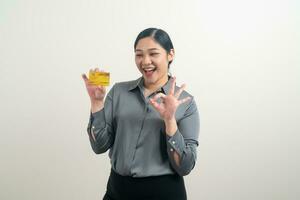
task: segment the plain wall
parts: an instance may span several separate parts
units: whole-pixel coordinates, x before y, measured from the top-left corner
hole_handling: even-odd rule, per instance
[[[133,44],[138,32],[149,27],[158,27],[168,31],[175,46],[176,57],[171,67],[172,74],[176,76],[179,84],[186,83],[188,92],[194,95],[200,112],[201,122],[197,163],[194,169],[185,179],[187,191],[190,200],[295,200],[300,198],[299,187],[299,162],[300,80],[299,2],[290,0],[254,0],[250,1],[232,0],[167,1],[159,0],[146,1],[138,0],[127,1],[105,0],[82,1],[74,0],[0,0],[0,130],[1,134],[0,147],[0,200],[54,200],[64,200],[101,199],[105,191],[110,168],[108,153],[98,155],[94,154],[90,146],[86,129],[88,121],[90,105],[81,74],[97,66],[111,73],[112,83],[135,79],[140,76],[134,62]]]

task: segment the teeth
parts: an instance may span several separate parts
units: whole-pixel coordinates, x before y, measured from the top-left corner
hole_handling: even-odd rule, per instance
[[[144,69],[144,71],[151,71],[155,69],[153,68],[146,68],[148,69]]]

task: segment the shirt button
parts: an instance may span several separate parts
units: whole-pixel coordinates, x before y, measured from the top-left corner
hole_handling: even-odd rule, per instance
[[[173,141],[171,142],[174,144],[177,142]]]
[[[170,151],[173,152],[173,148],[171,148]]]
[[[92,130],[93,129],[96,127],[92,126]]]

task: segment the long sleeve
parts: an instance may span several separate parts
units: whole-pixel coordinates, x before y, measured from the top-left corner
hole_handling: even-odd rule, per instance
[[[107,95],[106,100],[105,98],[104,108],[101,110],[92,114],[91,112],[90,117],[89,123],[87,129],[91,146],[94,152],[97,154],[103,153],[107,151],[113,144],[115,135],[113,127],[113,89],[115,88],[112,88]]]
[[[179,175],[184,176],[190,173],[194,167],[196,162],[197,156],[197,146],[199,145],[198,141],[200,124],[199,119],[199,115],[194,99],[190,104],[183,117],[177,123],[178,128],[176,132],[173,136],[166,136],[167,142],[167,150],[169,157],[170,162],[173,168]],[[179,166],[175,163],[174,156],[174,151],[178,152],[180,159]]]

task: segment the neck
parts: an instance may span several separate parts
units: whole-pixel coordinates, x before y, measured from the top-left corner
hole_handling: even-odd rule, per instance
[[[156,83],[146,83],[144,80],[144,85],[145,89],[149,90],[150,91],[155,91],[160,88],[167,83],[168,79],[168,76],[165,76],[163,77],[155,82]]]

